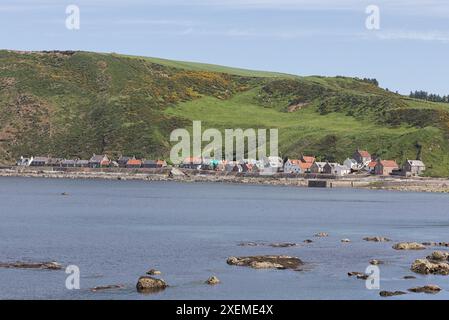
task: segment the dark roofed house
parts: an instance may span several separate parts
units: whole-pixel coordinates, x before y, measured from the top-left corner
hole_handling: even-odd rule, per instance
[[[117,161],[117,162],[120,168],[121,167],[126,167],[129,160],[134,159],[135,159],[135,157],[121,156],[120,157]]]
[[[66,168],[69,167],[75,167],[76,165],[76,160],[72,159],[65,159],[61,162],[61,166]]]
[[[110,165],[110,161],[107,155],[96,155],[94,154],[89,161],[89,167],[95,168],[106,167]]]
[[[326,162],[314,162],[310,168],[310,172],[313,173],[323,173],[324,169],[324,167],[326,164]]]
[[[404,168],[407,175],[416,176],[422,174],[426,169],[425,164],[420,160],[407,160],[407,161],[405,164]]]
[[[395,160],[378,160],[375,169],[375,174],[378,175],[382,175],[387,176],[391,174],[396,170],[400,168],[399,167]]]
[[[157,168],[157,161],[155,160],[144,160],[142,164],[142,167],[145,168]]]
[[[75,164],[76,167],[79,167],[84,168],[89,167],[89,160],[77,160]]]
[[[333,174],[337,173],[335,171],[338,165],[338,163],[326,162],[326,163],[323,168],[323,170],[322,172],[326,174]]]
[[[353,158],[360,164],[368,164],[372,159],[372,158],[369,152],[364,150],[358,150],[354,153]]]
[[[30,163],[30,166],[46,166],[48,162],[49,158],[45,157],[33,157]]]

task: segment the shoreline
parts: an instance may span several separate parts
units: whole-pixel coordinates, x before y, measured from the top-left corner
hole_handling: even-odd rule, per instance
[[[169,175],[170,169],[149,170],[148,172],[100,170],[92,171],[78,170],[68,171],[22,168],[20,169],[0,169],[0,177],[16,177],[39,178],[62,179],[92,179],[117,180],[160,181],[171,181],[189,183],[201,182],[204,183],[218,183],[241,184],[298,187],[308,188],[308,180],[319,180],[326,181],[328,188],[345,188],[415,192],[449,193],[449,179],[437,178],[424,178],[420,177],[412,178],[385,177],[373,176],[360,176],[342,177],[330,179],[329,177],[318,177],[315,179],[303,177],[293,177],[285,175],[263,176],[250,176],[213,172],[213,174],[207,174],[195,172],[186,172],[176,175]]]

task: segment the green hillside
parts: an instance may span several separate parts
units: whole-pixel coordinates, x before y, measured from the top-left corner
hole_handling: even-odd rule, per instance
[[[427,174],[435,176],[449,176],[449,105],[411,99],[386,91],[366,81],[351,78],[301,77],[277,73],[246,70],[205,64],[112,54],[81,52],[28,53],[22,52],[0,51],[0,163],[11,163],[20,155],[46,155],[87,158],[93,153],[130,154],[140,157],[168,157],[170,149],[169,136],[173,129],[181,127],[190,128],[192,120],[203,120],[203,127],[226,128],[279,128],[280,150],[283,156],[297,157],[302,153],[317,155],[321,159],[342,161],[358,147],[384,158],[392,158],[402,163],[405,159],[420,156],[428,166]]]

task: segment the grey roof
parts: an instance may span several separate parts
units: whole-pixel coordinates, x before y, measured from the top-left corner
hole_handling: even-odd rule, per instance
[[[157,161],[155,160],[145,160],[144,159],[143,164],[157,164]]]
[[[35,157],[34,156],[33,161],[40,162],[46,162],[50,159],[47,157]]]
[[[134,159],[134,157],[126,156],[120,156],[118,160],[119,162],[123,162],[127,161],[126,162],[131,159]]]
[[[420,160],[407,160],[407,162],[412,166],[416,166],[423,167],[426,165]]]
[[[90,159],[89,161],[92,162],[101,162],[105,156],[106,155],[93,155]]]
[[[77,160],[76,163],[79,164],[87,164],[90,162],[87,160]]]
[[[74,165],[76,162],[76,160],[70,159],[66,159],[62,161],[62,164],[65,165]]]
[[[319,167],[324,167],[326,164],[326,162],[314,162],[314,164],[315,164]]]

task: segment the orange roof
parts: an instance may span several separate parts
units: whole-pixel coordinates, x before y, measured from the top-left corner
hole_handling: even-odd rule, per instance
[[[368,165],[369,168],[374,168],[376,166],[377,162],[373,161],[371,161]]]
[[[381,160],[380,163],[381,163],[383,167],[398,168],[398,163],[397,165],[396,161],[392,160]]]
[[[315,157],[311,156],[303,156],[302,159],[307,163],[311,163],[315,162]]]
[[[307,163],[302,163],[299,165],[301,169],[305,170],[310,169],[313,164],[314,163],[310,163],[306,162]]]
[[[370,153],[368,151],[362,150],[358,150],[358,152],[362,157],[367,158],[371,157]]]
[[[294,165],[300,166],[300,164],[303,163],[299,160],[295,159],[289,159],[290,163]]]
[[[128,159],[127,165],[141,165],[142,163],[142,161],[140,160],[134,159],[130,159],[129,161]]]
[[[183,162],[186,163],[202,163],[202,158],[198,157],[188,157],[186,158],[185,158]]]

